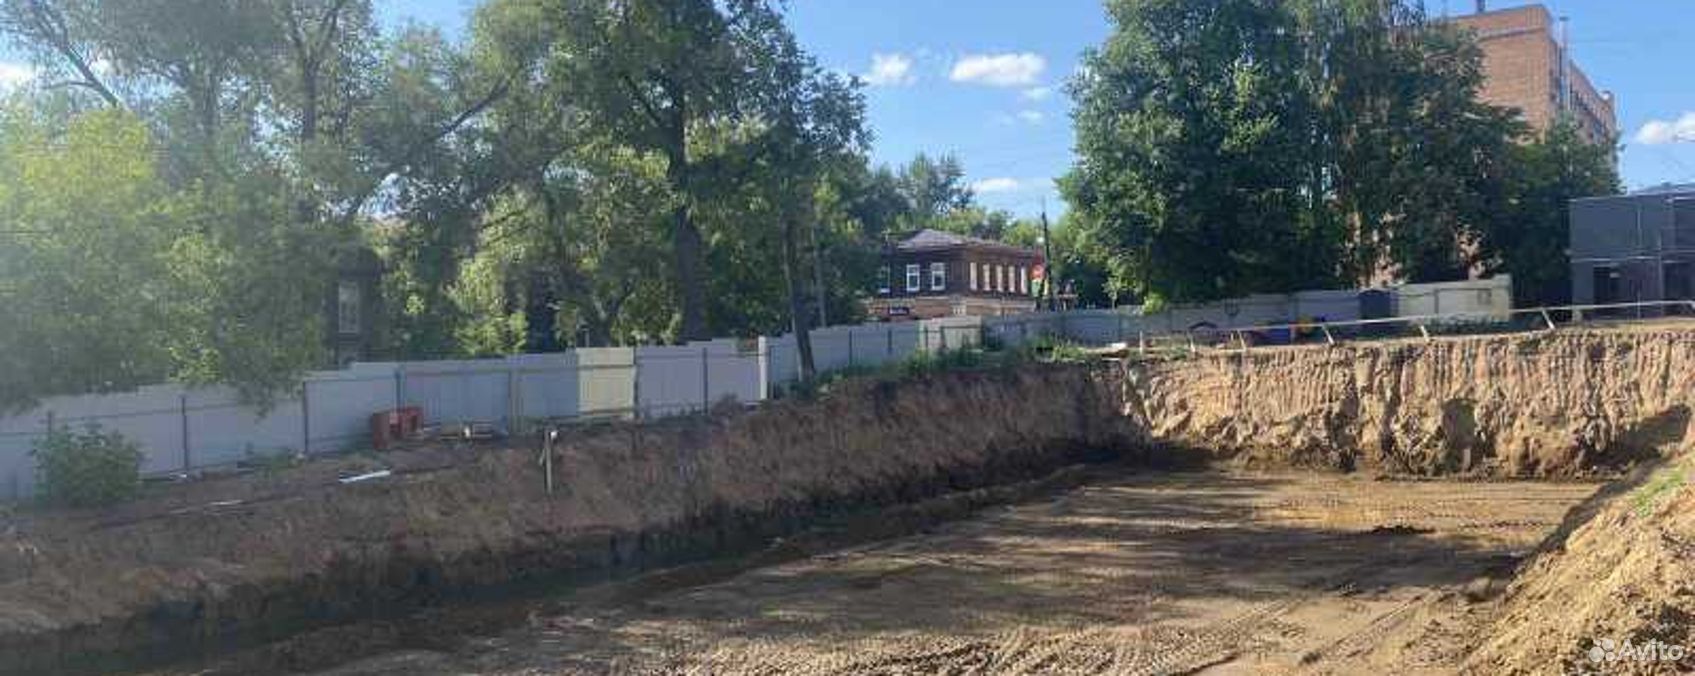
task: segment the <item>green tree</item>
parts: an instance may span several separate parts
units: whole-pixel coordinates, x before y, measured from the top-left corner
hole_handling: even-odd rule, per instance
[[[1071,90],[1077,101],[1078,164],[1060,184],[1092,240],[1110,252],[1111,288],[1156,300],[1193,301],[1322,286],[1342,280],[1365,284],[1389,276],[1416,282],[1463,277],[1484,234],[1508,206],[1511,143],[1524,129],[1510,112],[1478,102],[1482,56],[1469,36],[1428,22],[1418,4],[1399,0],[1116,0],[1108,6],[1116,29],[1100,49],[1091,51]]]
[[[124,390],[173,378],[188,383],[227,383],[262,404],[320,358],[319,286],[299,283],[298,276],[313,277],[325,242],[290,226],[288,203],[268,188],[278,177],[257,172],[216,184],[173,188],[158,172],[159,146],[138,119],[118,111],[87,113],[65,122],[42,120],[23,107],[9,110],[0,129],[0,223],[6,223],[8,246],[0,247],[0,290],[17,320],[0,327],[0,408],[19,407],[48,396]]]
[[[1481,236],[1478,250],[1487,272],[1512,274],[1516,306],[1558,305],[1570,302],[1570,267],[1566,250],[1569,239],[1570,201],[1577,198],[1617,194],[1621,187],[1610,145],[1591,143],[1581,136],[1572,121],[1563,118],[1534,140],[1514,148],[1511,169],[1510,201],[1502,217],[1493,219]]]
[[[1116,0],[1107,6],[1115,29],[1103,46],[1085,53],[1083,74],[1073,84],[1079,164],[1061,183],[1062,192],[1119,260],[1120,285],[1136,293],[1183,301],[1215,299],[1255,291],[1290,290],[1328,278],[1331,243],[1312,227],[1303,195],[1303,172],[1290,170],[1312,161],[1313,148],[1307,133],[1316,114],[1302,87],[1302,46],[1294,18],[1270,0]]]
[[[1339,270],[1344,279],[1365,285],[1386,275],[1415,282],[1463,279],[1481,231],[1504,207],[1509,146],[1524,130],[1508,111],[1481,103],[1476,95],[1483,81],[1480,52],[1470,37],[1444,25],[1429,23],[1419,5],[1400,1],[1367,0],[1294,2],[1306,38],[1307,85],[1320,112],[1313,138],[1320,162],[1311,165],[1315,217],[1345,242]]]
[[[715,158],[702,152],[740,152],[741,144],[699,143],[714,125],[734,125],[747,119],[752,101],[747,91],[764,74],[762,61],[791,38],[776,5],[768,0],[616,0],[558,0],[555,16],[565,43],[550,64],[552,80],[564,89],[564,94],[592,118],[592,124],[631,148],[664,156],[672,201],[671,262],[680,313],[679,340],[709,339],[707,241],[694,217],[711,182],[722,178],[710,174]],[[720,135],[719,142],[735,138]]]
[[[922,152],[899,170],[897,179],[900,192],[907,202],[907,212],[911,221],[908,230],[914,230],[934,226],[949,214],[973,206],[974,194],[964,180],[965,174],[962,164],[954,154],[946,154],[933,159]]]
[[[169,286],[168,251],[182,229],[171,217],[170,192],[155,170],[153,143],[140,123],[116,111],[76,117],[61,132],[23,107],[13,107],[0,124],[0,254],[0,290],[9,320],[0,324],[0,409],[15,409],[49,396],[126,389],[161,380],[172,372],[172,359],[164,333],[171,324],[161,300],[175,295]]]

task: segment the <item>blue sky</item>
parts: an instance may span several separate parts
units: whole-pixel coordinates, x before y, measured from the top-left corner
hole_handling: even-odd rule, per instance
[[[1071,157],[1070,106],[1061,86],[1075,69],[1082,49],[1100,42],[1109,30],[1099,0],[790,0],[790,22],[798,37],[826,66],[864,76],[883,74],[868,90],[869,119],[875,133],[874,156],[880,162],[901,163],[920,151],[958,153],[984,203],[1028,216],[1039,212],[1045,198],[1052,213],[1063,209],[1051,180],[1065,172]],[[1622,134],[1621,171],[1628,189],[1668,182],[1695,182],[1695,62],[1695,5],[1689,0],[1553,0],[1544,2],[1555,14],[1570,16],[1574,58],[1598,86],[1617,93]],[[407,16],[453,29],[461,26],[474,0],[379,0],[390,17]],[[1470,13],[1474,0],[1424,0],[1431,15]],[[1530,4],[1522,1],[1490,0],[1491,9]],[[1665,142],[1681,132],[1691,140]]]
[[[869,120],[875,134],[874,155],[878,161],[899,164],[918,152],[957,152],[985,204],[1029,216],[1039,212],[1045,199],[1051,213],[1064,209],[1051,183],[1070,163],[1071,136],[1068,101],[1062,89],[1084,47],[1100,43],[1109,29],[1097,0],[790,0],[790,22],[799,39],[826,66],[866,77],[875,83],[868,88]],[[1624,142],[1620,166],[1628,188],[1668,182],[1695,182],[1695,80],[1688,72],[1695,59],[1695,9],[1690,0],[1553,0],[1546,3],[1554,13],[1570,15],[1574,58],[1598,86],[1617,93]],[[376,0],[385,20],[394,23],[410,20],[441,26],[451,34],[461,34],[476,0]],[[1425,0],[1432,14],[1469,12],[1473,0]],[[12,67],[0,53],[0,82]],[[1493,9],[1529,3],[1491,0]]]

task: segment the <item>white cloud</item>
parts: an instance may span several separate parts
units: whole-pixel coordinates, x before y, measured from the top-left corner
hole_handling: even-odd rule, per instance
[[[916,83],[918,77],[912,72],[913,60],[901,53],[885,54],[872,54],[872,64],[869,72],[864,75],[864,81],[873,86],[906,86]]]
[[[950,79],[956,82],[967,82],[1002,87],[1017,87],[1034,85],[1040,78],[1047,65],[1045,59],[1040,55],[1026,52],[985,55],[968,55],[955,62],[950,74]]]
[[[1635,137],[1637,142],[1646,145],[1658,145],[1675,143],[1680,141],[1695,142],[1695,111],[1684,113],[1677,121],[1652,120],[1646,123],[1637,133]]]
[[[1037,86],[1023,90],[1020,95],[1022,99],[1034,102],[1038,102],[1048,99],[1053,93],[1053,89],[1048,86]]]
[[[1041,111],[1032,109],[1024,109],[1013,113],[1001,112],[995,114],[992,118],[993,124],[1000,126],[1014,126],[1019,124],[1040,125],[1046,121],[1047,115]]]
[[[35,72],[33,68],[24,64],[5,62],[0,62],[0,88],[6,88],[21,85],[33,79]]]
[[[1016,191],[1023,187],[1023,183],[1017,179],[1008,177],[997,177],[982,180],[975,182],[970,186],[973,192],[981,194],[1002,193]]]

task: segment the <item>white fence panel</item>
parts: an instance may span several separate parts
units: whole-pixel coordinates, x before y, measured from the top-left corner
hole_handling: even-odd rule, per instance
[[[140,471],[150,475],[181,471],[183,467],[184,428],[182,420],[182,388],[174,385],[146,386],[133,392],[74,397],[53,398],[43,408],[54,413],[57,426],[81,429],[89,423],[98,423],[104,430],[117,432],[140,446],[145,454]]]
[[[1065,335],[1071,340],[1088,345],[1105,345],[1125,340],[1124,336],[1134,336],[1137,329],[1128,313],[1112,310],[1076,310],[1063,313],[1061,319]]]
[[[300,401],[296,398],[278,400],[264,414],[258,409],[241,404],[235,391],[226,387],[213,387],[187,391],[187,410],[190,456],[194,467],[229,465],[255,456],[300,451],[305,447],[303,443],[304,426]]]
[[[809,336],[812,346],[815,368],[821,373],[843,370],[853,364],[854,336],[854,326],[837,326],[811,331]]]
[[[970,347],[980,345],[982,330],[982,318],[973,316],[949,317],[922,320],[920,330],[926,352],[933,352]]]
[[[1032,313],[1020,315],[984,318],[983,323],[985,335],[999,341],[1001,345],[1011,348],[1015,348],[1047,336],[1056,336],[1061,334],[1060,317],[1059,313]]]
[[[1472,313],[1488,314],[1503,322],[1509,317],[1512,303],[1511,275],[1501,275],[1488,279],[1437,283],[1404,285],[1395,288],[1396,316],[1419,316],[1443,314]]]
[[[1359,290],[1325,290],[1299,292],[1292,296],[1291,322],[1318,321],[1348,321],[1360,319]]]
[[[708,381],[709,403],[715,403],[727,399],[739,402],[756,402],[762,399],[760,356],[757,341],[742,341],[734,339],[722,339],[707,343],[710,356],[707,373]]]
[[[424,362],[409,362],[400,367],[404,405],[421,407],[425,422],[437,424],[484,423],[506,422],[513,376],[504,359],[485,359]],[[318,405],[314,402],[311,407],[313,425],[317,426]],[[320,435],[314,431],[314,440]]]
[[[370,414],[395,407],[397,385],[393,367],[383,364],[359,364],[347,370],[330,372],[315,372],[307,375],[305,394],[307,403],[304,410],[309,422],[308,453],[338,451],[370,443]],[[408,379],[404,382],[408,389],[413,383]],[[401,391],[402,399],[408,394]]]
[[[508,366],[516,372],[518,417],[523,419],[540,420],[575,417],[579,410],[578,358],[575,352],[568,353],[519,355],[508,358]]]
[[[903,360],[905,353],[897,351],[894,337],[896,330],[895,324],[882,323],[880,324],[864,324],[852,327],[850,332],[852,365],[863,367],[876,367]]]
[[[577,414],[587,416],[607,416],[624,417],[633,415],[636,407],[635,372],[635,349],[626,347],[609,348],[580,348],[573,351],[577,361]]]
[[[698,343],[680,346],[648,346],[636,348],[637,403],[643,417],[661,417],[701,410],[710,404],[707,380],[712,353],[709,345]]]

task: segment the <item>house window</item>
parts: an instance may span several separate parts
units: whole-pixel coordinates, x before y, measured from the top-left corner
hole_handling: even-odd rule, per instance
[[[945,263],[939,262],[933,262],[930,267],[930,280],[931,290],[936,291],[941,291],[946,289],[946,268]]]
[[[361,300],[360,285],[354,281],[340,281],[337,288],[337,325],[339,333],[345,335],[358,335],[361,330]]]
[[[1029,284],[1028,271],[1026,267],[1020,266],[1017,270],[1017,276],[1020,294],[1029,295]]]
[[[921,290],[921,267],[917,264],[908,264],[906,267],[906,292],[917,292]]]
[[[882,295],[887,295],[891,292],[890,284],[891,280],[890,278],[891,272],[889,266],[883,266],[879,268],[878,283],[878,293]]]
[[[977,291],[979,287],[978,276],[978,264],[972,261],[969,265],[969,287],[971,291]]]
[[[1671,206],[1673,217],[1673,243],[1680,248],[1695,247],[1695,199],[1672,199]]]

